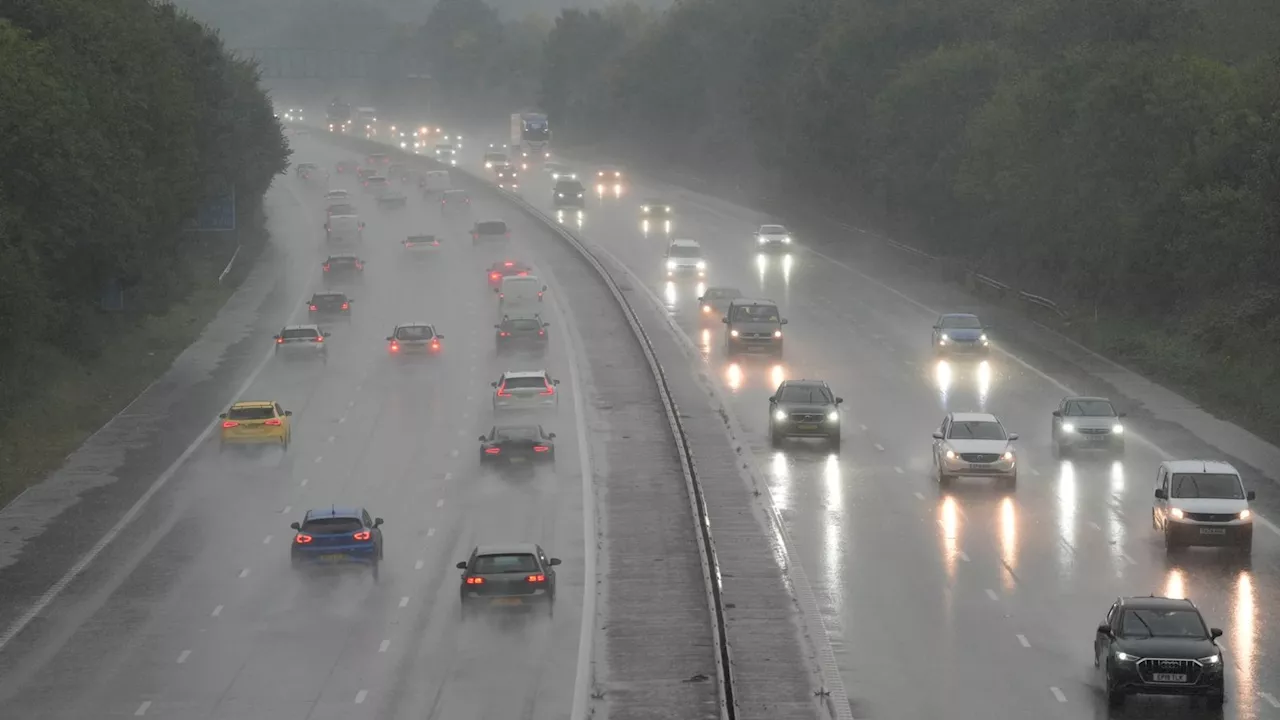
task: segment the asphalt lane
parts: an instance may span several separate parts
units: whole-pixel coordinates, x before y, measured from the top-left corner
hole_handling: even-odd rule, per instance
[[[568,210],[563,222],[631,268],[697,345],[749,436],[759,475],[766,478],[824,608],[824,617],[857,717],[1203,717],[1206,710],[1176,699],[1136,698],[1122,711],[1110,711],[1100,699],[1092,663],[1093,630],[1116,596],[1151,593],[1193,597],[1212,625],[1223,627],[1229,674],[1228,718],[1280,717],[1280,668],[1268,662],[1280,649],[1276,632],[1280,535],[1259,523],[1251,563],[1201,549],[1170,560],[1151,525],[1151,494],[1161,452],[1141,439],[1147,429],[1134,422],[1124,458],[1054,460],[1049,445],[1049,414],[1064,393],[1054,382],[997,352],[984,367],[966,363],[938,364],[927,341],[934,315],[833,261],[802,249],[808,238],[788,257],[757,255],[752,232],[769,218],[669,186],[638,184],[631,177],[619,197],[593,197],[581,217]],[[676,209],[671,236],[698,239],[708,259],[707,285],[735,286],[748,295],[774,298],[789,321],[783,362],[725,362],[722,324],[697,312],[698,283],[667,283],[662,257],[668,233],[640,227],[639,203],[649,195],[670,200]],[[1008,498],[985,484],[967,481],[942,494],[931,477],[930,434],[952,410],[994,411],[1020,439],[1020,487]],[[796,445],[774,452],[766,442],[767,398],[785,377],[825,378],[845,400],[842,454]],[[521,195],[551,212],[551,179],[533,169],[523,177]],[[597,168],[570,161],[586,179]]]
[[[566,717],[572,702],[583,587],[582,472],[567,349],[554,333],[547,357],[496,358],[493,345],[494,299],[483,274],[492,258],[471,250],[465,221],[447,225],[435,206],[412,196],[406,209],[381,212],[362,196],[356,201],[368,225],[361,254],[369,261],[363,279],[343,288],[355,299],[351,322],[332,324],[328,360],[275,358],[266,363],[242,397],[275,400],[294,412],[293,444],[288,453],[218,454],[216,440],[199,447],[128,532],[143,541],[107,551],[4,650],[0,694],[7,716],[57,719],[133,715],[172,718],[510,718]],[[538,615],[460,620],[454,566],[479,542],[534,541],[562,560],[554,619]],[[488,384],[504,370],[544,368],[563,381],[560,409],[539,419],[557,437],[557,465],[528,474],[480,470],[475,439],[492,424]],[[288,565],[289,524],[309,508],[334,504],[362,505],[384,520],[386,557],[378,584],[366,573],[295,574]],[[399,362],[388,356],[385,337],[399,321],[433,321],[444,336],[443,356],[422,362]],[[315,290],[324,256],[322,187],[291,178],[314,229],[288,241],[315,247]],[[399,241],[422,231],[446,236],[437,258],[405,260]],[[303,140],[294,159],[334,166],[338,151]],[[295,318],[305,323],[306,307],[299,303]]]

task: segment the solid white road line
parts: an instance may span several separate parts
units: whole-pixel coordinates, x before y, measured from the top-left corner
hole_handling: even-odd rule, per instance
[[[884,451],[884,447],[881,444],[877,443],[873,445],[877,451]]]
[[[152,701],[143,701],[133,715],[138,716],[144,716],[149,708],[152,704]]]
[[[192,650],[184,650],[178,657],[176,662],[179,664],[184,664],[191,654]]]
[[[1051,692],[1059,703],[1063,703],[1068,702],[1063,692],[1058,687],[1054,686],[1049,688]]]
[[[1030,648],[1030,643],[1026,636],[1022,634],[1017,634],[1016,637],[1021,645],[1025,648]]]
[[[444,503],[444,499],[439,499],[436,504],[436,507],[443,507]]]
[[[970,562],[969,556],[963,551],[958,551],[958,555],[961,560],[965,562]]]
[[[435,528],[429,528],[427,532],[427,537],[432,537],[435,533]]]
[[[238,578],[246,578],[250,573],[250,568],[244,568],[239,574]]]
[[[319,463],[322,461],[323,457],[324,456],[317,456],[314,461],[315,463]]]
[[[1280,709],[1280,701],[1275,696],[1270,693],[1266,692],[1258,692],[1258,696],[1265,700],[1274,707]]]
[[[424,560],[419,560],[415,562],[415,567],[414,565],[415,570],[419,570],[423,569],[424,564]]]
[[[896,466],[893,468],[896,474],[904,474],[904,470],[900,467]]]
[[[446,481],[450,481],[451,480],[453,476],[451,472],[446,472],[444,476],[444,480]]]
[[[918,492],[914,492],[915,497],[920,500],[924,500],[926,498],[925,497],[922,493],[917,491]]]
[[[286,514],[286,515],[290,513],[292,509],[292,505],[286,505],[281,512],[281,514]]]
[[[264,538],[263,543],[264,544],[269,544],[273,537],[272,535],[269,535]]]

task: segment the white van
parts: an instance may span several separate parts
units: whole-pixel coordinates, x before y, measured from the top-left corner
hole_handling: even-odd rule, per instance
[[[1250,504],[1256,497],[1255,491],[1246,489],[1238,471],[1226,462],[1207,460],[1162,461],[1157,474],[1152,517],[1155,530],[1163,532],[1166,550],[1172,552],[1188,546],[1212,546],[1233,548],[1245,554],[1251,553],[1254,525]]]
[[[441,193],[453,189],[451,178],[448,171],[442,170],[436,171],[427,171],[425,174],[422,187],[425,193]]]
[[[514,317],[521,309],[536,308],[543,300],[543,295],[548,288],[538,277],[530,275],[524,276],[512,276],[504,278],[499,288],[494,289],[499,295],[499,315],[509,315]]]

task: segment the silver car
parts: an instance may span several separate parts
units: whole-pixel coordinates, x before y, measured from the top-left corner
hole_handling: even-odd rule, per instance
[[[1109,399],[1100,397],[1071,396],[1063,398],[1058,408],[1052,414],[1052,425],[1051,429],[1054,451],[1057,456],[1064,457],[1078,450],[1100,450],[1120,454],[1124,452],[1124,427],[1121,422],[1126,413],[1117,412]]]
[[[493,410],[497,412],[531,410],[558,409],[559,394],[557,388],[561,381],[552,378],[545,369],[535,371],[506,371],[498,380],[491,383],[491,387],[495,388],[493,399]]]
[[[325,340],[331,334],[322,331],[318,325],[313,324],[284,326],[279,333],[274,336],[275,344],[274,350],[276,356],[293,357],[318,357],[322,360],[327,361],[327,344]]]

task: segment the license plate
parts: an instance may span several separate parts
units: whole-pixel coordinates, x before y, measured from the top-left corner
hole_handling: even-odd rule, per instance
[[[345,560],[347,556],[342,554],[328,554],[321,556],[321,560],[329,562],[333,562]]]
[[[1187,675],[1183,674],[1161,673],[1155,673],[1152,678],[1155,682],[1178,683],[1183,683],[1187,682]]]
[[[819,427],[815,424],[802,424],[797,426],[797,429],[802,430],[815,430]]]
[[[986,464],[976,463],[972,463],[968,466],[970,470],[980,471],[981,470],[986,470],[990,468],[990,466]]]
[[[1200,534],[1205,535],[1225,535],[1225,528],[1200,528]]]
[[[521,463],[528,462],[528,459],[524,457],[511,457],[510,460],[511,463]]]
[[[1091,435],[1090,440],[1094,442],[1102,442],[1108,439],[1106,435]]]
[[[491,604],[497,606],[518,606],[522,605],[523,600],[516,598],[499,598],[491,601]]]

